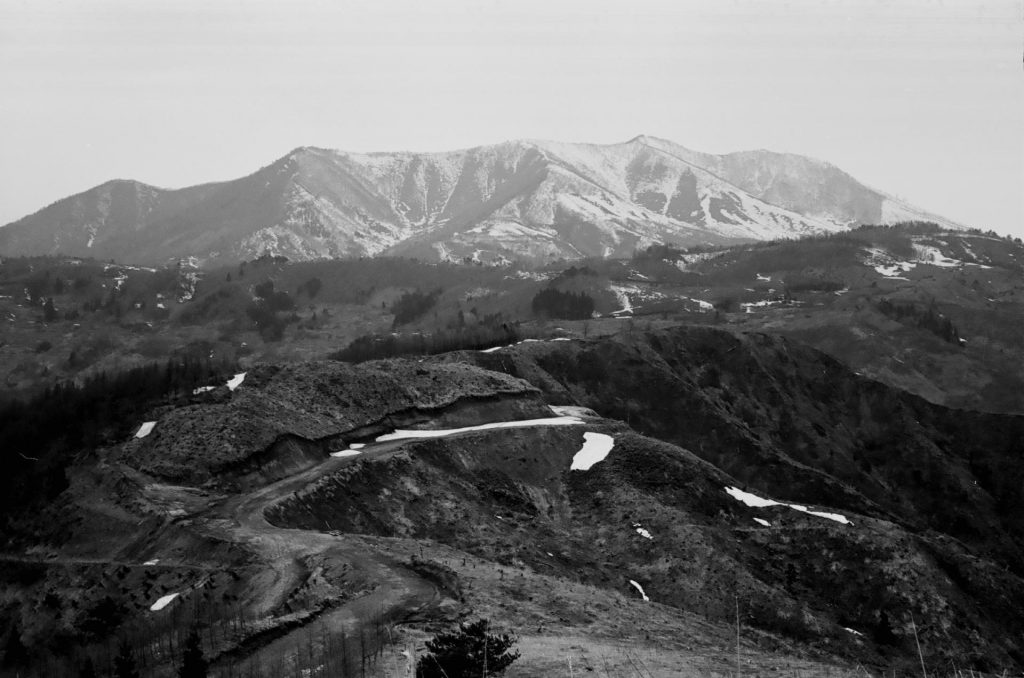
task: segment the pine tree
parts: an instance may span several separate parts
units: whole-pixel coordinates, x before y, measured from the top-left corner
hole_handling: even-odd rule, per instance
[[[118,655],[114,659],[114,678],[140,678],[133,651],[130,645],[127,641],[122,639],[119,645]]]
[[[498,676],[521,655],[516,651],[509,651],[517,640],[506,634],[488,634],[488,620],[483,619],[470,624],[460,624],[459,630],[448,633],[440,633],[426,643],[428,652],[417,661],[416,678],[478,678],[482,676]]]
[[[26,648],[21,639],[20,631],[16,623],[10,633],[5,648],[3,660],[3,666],[8,667],[25,666],[28,661],[28,653]]]
[[[206,673],[210,666],[203,655],[203,645],[197,629],[193,629],[188,633],[188,637],[185,640],[185,650],[181,660],[181,667],[178,671],[178,678],[206,678]]]
[[[194,627],[187,637],[184,652],[181,668],[178,673],[179,678],[207,678],[208,663],[203,655],[200,637],[198,632]]]
[[[78,672],[78,678],[96,678],[96,673],[94,665],[90,657],[86,657],[86,658],[81,665]]]
[[[47,298],[43,304],[44,318],[46,322],[52,322],[58,318],[57,313],[52,296]]]

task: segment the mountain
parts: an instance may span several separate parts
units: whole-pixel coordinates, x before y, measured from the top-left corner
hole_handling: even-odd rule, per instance
[[[441,153],[352,153],[309,147],[299,148],[254,174],[231,181],[170,190],[119,179],[64,199],[0,229],[0,253],[8,255],[62,254],[152,264],[192,257],[207,265],[251,259],[268,252],[299,260],[391,254],[441,260],[503,261],[513,258],[541,259],[622,256],[655,243],[694,246],[782,238],[838,231],[861,224],[926,219],[952,228],[951,223],[861,184],[834,166],[807,157],[759,151],[714,155],[696,152],[662,139],[641,135],[625,143],[602,145],[540,141],[518,141]]]

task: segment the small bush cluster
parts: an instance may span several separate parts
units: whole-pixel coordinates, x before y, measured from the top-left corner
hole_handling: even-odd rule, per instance
[[[531,303],[532,310],[536,315],[562,319],[587,319],[592,316],[594,309],[594,300],[585,293],[564,292],[553,288],[547,288],[536,294]]]
[[[962,343],[958,330],[951,320],[940,312],[933,301],[923,308],[912,302],[894,302],[887,299],[883,299],[876,303],[876,308],[886,316],[901,322],[909,321],[918,328],[927,330],[947,342],[957,345]]]

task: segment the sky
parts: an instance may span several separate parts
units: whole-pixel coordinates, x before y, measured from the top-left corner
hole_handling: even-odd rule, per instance
[[[668,139],[695,150],[718,153],[761,148],[803,154],[829,161],[869,185],[966,225],[1024,237],[1024,3],[1020,0],[931,1],[819,0],[334,0],[240,1],[222,0],[0,0],[0,225],[112,178],[130,178],[168,188],[246,176],[298,146],[311,145],[352,151],[449,150],[524,138],[615,144],[643,133]]]

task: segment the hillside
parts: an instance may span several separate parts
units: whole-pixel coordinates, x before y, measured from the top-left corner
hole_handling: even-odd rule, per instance
[[[974,231],[949,231],[925,223],[895,227],[866,227],[825,237],[738,246],[689,253],[658,246],[628,259],[561,262],[538,268],[427,263],[387,257],[295,263],[271,258],[205,271],[183,266],[147,269],[82,259],[13,257],[0,262],[0,314],[6,330],[0,344],[0,373],[8,398],[34,393],[44,386],[187,355],[246,365],[251,361],[288,362],[321,358],[360,339],[367,349],[384,340],[406,343],[413,352],[506,344],[512,337],[597,336],[632,327],[663,327],[686,323],[711,324],[784,335],[823,350],[860,374],[948,406],[993,412],[1024,412],[1024,354],[1017,329],[1024,324],[1024,247],[1010,239]],[[534,303],[540,293],[593,301],[585,320],[556,317]]]
[[[799,156],[756,151],[717,156],[695,152],[664,140],[640,135],[626,143],[604,145],[519,141],[442,153],[348,153],[311,147],[299,148],[247,177],[170,191],[133,181],[115,180],[59,201],[0,230],[0,253],[7,256],[57,254],[151,265],[192,258],[206,267],[235,263],[267,253],[298,260],[390,254],[415,256],[429,260],[501,262],[516,259],[536,261],[590,256],[621,257],[655,243],[694,246],[792,237],[843,230],[856,225],[926,218],[953,225],[868,187],[827,163]]]
[[[566,341],[534,341],[502,349],[360,364],[253,365],[241,379],[152,407],[142,419],[155,423],[68,464],[69,488],[37,515],[21,517],[19,541],[6,543],[1,629],[26,645],[36,675],[57,675],[88,655],[104,669],[105,647],[116,635],[132,644],[147,675],[171,675],[183,630],[196,623],[215,670],[281,675],[328,665],[381,676],[399,670],[435,628],[480,615],[521,635],[524,657],[508,676],[563,675],[566,652],[593,669],[661,676],[704,675],[733,669],[738,612],[744,671],[869,672],[917,670],[916,633],[931,671],[951,665],[996,672],[1024,665],[1019,610],[1024,603],[1020,487],[1022,418],[948,410],[856,375],[821,353],[784,339],[709,328],[674,328]],[[610,442],[586,470],[572,470],[588,440]]]

